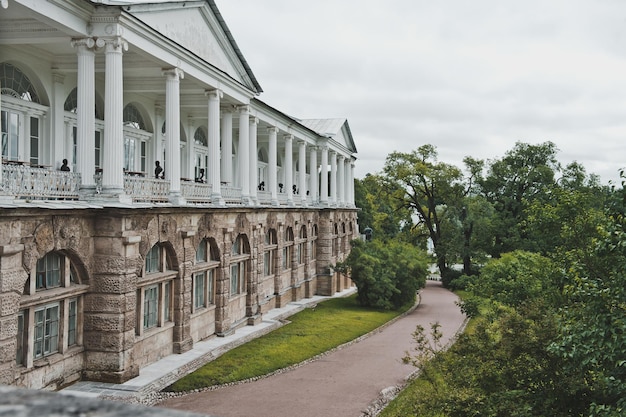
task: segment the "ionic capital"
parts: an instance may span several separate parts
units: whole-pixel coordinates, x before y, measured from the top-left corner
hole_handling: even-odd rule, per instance
[[[169,79],[184,79],[184,72],[182,69],[174,67],[175,68],[170,68],[162,69],[162,75],[167,77]]]

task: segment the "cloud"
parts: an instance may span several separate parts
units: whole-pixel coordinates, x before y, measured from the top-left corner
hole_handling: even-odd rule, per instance
[[[215,0],[235,38],[264,89],[262,100],[286,113],[300,118],[348,117],[358,151],[356,177],[382,170],[386,154],[394,150],[408,152],[427,142],[436,146],[442,161],[459,165],[466,154],[483,159],[499,158],[518,141],[533,143],[553,141],[560,150],[559,156],[564,164],[576,159],[606,182],[617,178],[618,169],[625,165],[623,140],[626,130],[626,3],[615,0],[528,0],[520,3],[489,0],[435,2],[423,0],[391,0],[383,4],[373,0],[319,0],[315,2],[284,0]]]

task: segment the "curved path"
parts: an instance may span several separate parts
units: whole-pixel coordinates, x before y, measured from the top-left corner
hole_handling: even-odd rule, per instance
[[[382,390],[391,386],[401,385],[414,370],[413,366],[402,364],[401,357],[415,346],[411,335],[418,323],[429,331],[431,323],[440,322],[443,335],[442,341],[445,345],[449,339],[454,336],[463,323],[465,318],[455,303],[459,299],[435,281],[427,281],[426,287],[421,291],[421,304],[413,312],[367,338],[293,370],[256,381],[183,396],[166,400],[157,406],[225,417],[278,417],[359,416],[379,395]]]

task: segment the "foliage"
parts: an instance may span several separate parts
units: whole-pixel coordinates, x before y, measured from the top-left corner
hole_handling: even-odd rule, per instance
[[[574,279],[566,288],[570,301],[562,310],[562,317],[559,328],[559,338],[550,348],[562,357],[564,371],[584,381],[585,387],[589,390],[590,402],[589,414],[596,416],[616,416],[626,414],[626,198],[626,191],[622,188],[610,196],[606,220],[600,227],[601,238],[597,239],[592,255],[573,263],[570,269]]]
[[[474,293],[511,306],[516,307],[531,300],[546,298],[555,301],[559,299],[564,279],[562,272],[550,259],[535,253],[519,251],[503,254],[500,258],[492,260],[481,269],[480,279],[475,280],[468,288]]]
[[[356,240],[352,242],[352,249],[345,261],[337,264],[334,269],[348,274],[358,289],[357,300],[361,305],[385,309],[397,308],[415,299],[417,290],[425,285],[427,270],[427,261],[425,253],[409,244],[393,240],[385,243],[378,238],[368,242]]]
[[[534,201],[549,199],[549,191],[555,186],[556,176],[560,169],[560,165],[556,158],[557,147],[551,142],[534,145],[518,142],[512,150],[507,152],[502,159],[492,161],[489,166],[487,176],[478,180],[483,195],[493,206],[496,214],[493,219],[494,240],[490,253],[493,257],[498,257],[502,253],[508,252],[518,249],[532,250],[532,241],[521,226],[525,219],[525,208]]]
[[[366,227],[370,227],[374,232],[374,236],[380,239],[386,240],[397,238],[409,241],[414,240],[411,235],[411,231],[413,224],[409,210],[397,207],[393,204],[392,197],[394,190],[390,188],[390,185],[384,183],[382,177],[377,175],[367,174],[362,180],[358,179],[355,180],[355,200],[356,206],[360,208],[359,217],[359,224],[362,234]]]
[[[176,392],[185,391],[232,382],[265,375],[274,371],[300,362],[354,339],[375,329],[405,311],[409,305],[400,310],[384,311],[366,308],[356,305],[355,296],[332,299],[317,304],[315,308],[306,309],[290,317],[290,323],[268,334],[229,351],[173,384],[167,390]]]
[[[436,148],[431,145],[424,145],[409,153],[393,152],[387,156],[384,168],[384,176],[386,184],[394,191],[393,197],[397,206],[409,210],[418,220],[418,224],[424,227],[433,245],[437,260],[437,265],[442,273],[447,267],[447,248],[454,233],[446,233],[451,229],[448,211],[451,207],[460,207],[466,191],[464,186],[462,171],[455,166],[438,161]]]

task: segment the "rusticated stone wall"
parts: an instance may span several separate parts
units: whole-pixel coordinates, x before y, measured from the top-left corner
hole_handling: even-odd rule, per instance
[[[350,239],[357,238],[356,209],[322,209],[232,208],[222,209],[190,208],[153,208],[111,208],[67,210],[15,209],[0,211],[0,384],[56,389],[82,378],[119,383],[138,375],[140,368],[166,355],[188,351],[200,338],[217,337],[235,331],[238,326],[257,324],[265,311],[314,294],[329,295],[350,285],[350,281],[332,271],[332,264],[348,255]],[[72,290],[79,298],[79,344],[42,358],[34,359],[31,345],[22,364],[16,362],[17,313],[22,309],[45,302],[46,292],[29,294],[24,290],[30,276],[34,277],[38,260],[50,252],[58,252],[68,258],[76,275]],[[146,333],[137,331],[142,321],[138,311],[138,290],[146,280],[144,274],[145,256],[155,244],[159,244],[167,254],[173,284],[172,319],[166,326]],[[196,250],[203,239],[212,239],[219,250],[219,265],[216,270],[215,295],[214,303],[202,313],[193,313],[193,272]],[[243,236],[247,253],[245,287],[242,294],[230,297],[230,268],[232,244],[239,235]],[[271,228],[276,230],[278,239],[273,276],[264,276],[263,260],[266,231]],[[282,271],[282,250],[287,226],[294,230],[289,271]],[[296,261],[296,246],[304,242],[303,264]],[[303,224],[306,228],[306,239],[298,236]]]

